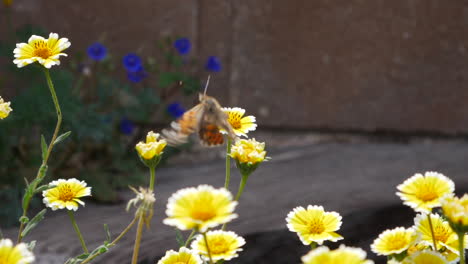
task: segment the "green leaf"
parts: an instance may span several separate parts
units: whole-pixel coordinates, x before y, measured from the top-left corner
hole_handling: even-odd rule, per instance
[[[180,230],[179,229],[175,229],[176,235],[176,240],[180,247],[183,247],[185,244],[185,240]]]
[[[29,221],[25,228],[21,234],[21,237],[25,237],[32,229],[36,227],[39,222],[44,219],[44,216],[47,211],[48,210],[44,209],[41,211]]]
[[[46,190],[51,188],[51,186],[47,184],[40,186],[37,188],[36,187],[35,193],[40,193]]]
[[[182,88],[185,95],[190,95],[199,91],[203,88],[202,87],[200,83],[200,80],[189,76],[184,76],[182,79],[182,84],[183,84]]]
[[[23,210],[25,210],[27,206],[28,208],[29,201],[30,201],[32,197],[34,192],[33,190],[33,186],[34,185],[30,184],[26,187],[24,197],[23,195],[22,206]]]
[[[19,222],[25,224],[27,224],[29,222],[29,218],[26,216],[22,216],[19,218]]]
[[[36,240],[34,240],[30,242],[27,244],[28,249],[31,251],[33,251],[36,245]]]
[[[71,131],[70,131],[63,133],[63,134],[56,138],[55,142],[54,140],[54,145],[59,143],[67,138],[71,133]]]
[[[163,72],[159,75],[159,79],[158,81],[159,87],[164,88],[168,87],[178,81],[177,74],[172,73],[168,72]]]
[[[95,253],[101,254],[105,253],[110,249],[107,246],[103,245],[100,246],[91,252],[92,255],[97,254]]]
[[[41,144],[42,154],[42,158],[44,161],[47,154],[47,149],[48,147],[46,142],[45,139],[44,135],[41,135]]]
[[[65,263],[66,264],[78,264],[85,260],[86,259],[92,254],[90,253],[84,253],[76,257],[68,259]]]
[[[110,242],[111,240],[111,234],[109,228],[107,224],[104,224],[104,229],[106,233],[106,242]]]

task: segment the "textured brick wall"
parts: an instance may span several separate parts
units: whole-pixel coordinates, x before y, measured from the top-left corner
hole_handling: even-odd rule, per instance
[[[71,38],[75,50],[83,49],[93,41],[104,36],[108,45],[119,56],[130,50],[151,52],[157,39],[165,35],[183,35],[191,38],[195,45],[195,53],[199,56],[217,55],[222,59],[224,70],[215,76],[209,92],[219,97],[223,104],[243,106],[257,116],[260,124],[277,127],[348,129],[362,130],[431,131],[449,133],[468,133],[468,2],[461,0],[345,0],[301,0],[291,1],[269,0],[234,1],[208,0],[189,1],[185,0],[83,0],[75,1],[53,0],[15,0],[16,22],[33,21]]]

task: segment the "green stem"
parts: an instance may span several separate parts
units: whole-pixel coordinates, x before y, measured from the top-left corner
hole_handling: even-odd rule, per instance
[[[203,235],[205,243],[206,246],[209,259],[209,263],[211,264],[215,264],[214,263],[212,259],[211,253],[208,242],[206,234],[206,232],[205,232],[201,235]]]
[[[437,246],[435,237],[434,232],[432,221],[430,215],[430,214],[431,213],[427,214],[429,225],[431,233],[432,239],[433,241],[434,251],[437,251]]]
[[[457,233],[458,237],[459,246],[460,256],[460,264],[465,264],[465,254],[464,244],[465,232],[459,232]]]
[[[111,242],[108,246],[108,248],[115,246],[116,243],[132,228],[138,218],[136,217],[134,217],[131,223],[120,233],[118,237]],[[98,251],[84,260],[81,264],[84,264],[89,262],[98,256],[102,254],[102,253]]]
[[[143,214],[139,214],[139,217],[137,229],[135,240],[134,248],[133,253],[132,260],[131,264],[137,264],[139,251],[141,238],[142,237],[142,233],[144,221],[144,217],[145,213],[141,213]]]
[[[227,139],[226,154],[226,168],[225,183],[224,187],[227,189],[229,188],[230,178],[230,168],[231,170],[230,162],[230,158],[231,146],[232,142],[230,138]]]
[[[186,241],[184,245],[186,247],[188,247],[188,245],[190,242],[190,241],[195,234],[196,233],[196,229],[193,229]]]
[[[69,216],[73,226],[76,232],[82,246],[84,253],[89,253],[89,252],[86,246],[85,242],[81,233],[74,217],[73,211],[71,210],[67,210],[67,212]]]
[[[150,183],[149,187],[152,192],[154,190],[155,178],[155,167],[151,167],[149,168],[150,170]]]
[[[249,176],[248,174],[244,174],[246,175],[242,175],[241,181],[239,187],[236,197],[235,196],[235,201],[238,201],[242,194],[244,189],[247,182],[247,180]]]
[[[53,136],[48,146],[47,152],[37,173],[35,179],[44,179],[47,169],[47,163],[53,148],[56,139],[60,130],[61,125],[62,121],[62,115],[60,107],[58,100],[52,80],[50,76],[50,71],[46,68],[44,68],[44,71],[47,82],[53,101],[56,111],[57,117],[57,121]],[[32,198],[32,194],[29,198],[24,201],[24,205],[22,217],[27,217],[27,212],[29,208],[30,201]],[[23,238],[21,234],[25,226],[23,222],[20,225],[17,241],[17,243],[21,242],[22,238]],[[41,181],[35,181],[33,188],[33,192],[35,192],[37,185]]]
[[[244,174],[243,176],[242,174],[241,180],[237,194],[235,198],[235,201],[238,201],[240,198],[242,194],[244,189],[247,182],[247,180],[249,176],[249,174]],[[226,223],[222,225],[222,230],[225,230],[227,223]]]

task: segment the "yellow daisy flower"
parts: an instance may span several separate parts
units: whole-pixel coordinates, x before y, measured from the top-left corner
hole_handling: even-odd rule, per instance
[[[416,253],[412,255],[407,257],[403,260],[402,264],[447,264],[449,263],[440,253],[432,251],[426,250],[424,251],[416,252]]]
[[[166,212],[168,218],[164,219],[164,224],[176,227],[181,230],[187,230],[195,228],[202,233],[209,229],[228,222],[237,217],[237,214],[233,213],[236,206],[237,202],[233,200],[231,193],[224,188],[216,189],[211,186],[205,185],[201,185],[196,187],[182,189],[173,194],[168,201]]]
[[[418,173],[406,180],[396,188],[400,191],[396,193],[403,201],[405,205],[409,206],[417,212],[430,213],[432,208],[440,206],[443,199],[453,194],[455,186],[452,180],[445,176],[436,172],[426,172],[424,176]]]
[[[67,38],[63,38],[59,39],[58,34],[54,33],[50,33],[48,40],[40,36],[33,35],[29,38],[28,43],[18,43],[13,51],[15,59],[13,63],[17,64],[18,68],[20,68],[37,61],[41,64],[46,68],[49,68],[54,65],[60,65],[59,56],[67,56],[67,54],[61,52],[71,46],[71,44]]]
[[[230,124],[234,131],[237,136],[243,136],[247,137],[247,133],[250,131],[255,131],[255,130],[257,126],[256,122],[256,118],[252,115],[243,117],[245,113],[245,110],[239,107],[229,108],[222,108],[222,109],[228,116],[228,121]],[[226,133],[226,131],[222,129],[220,130],[222,133]]]
[[[5,102],[1,96],[0,97],[0,119],[3,119],[7,117],[12,110],[12,108],[10,106],[11,103],[9,102]]]
[[[50,182],[49,186],[53,186],[53,188],[43,191],[43,201],[45,205],[53,210],[62,209],[74,210],[75,212],[78,208],[78,203],[84,206],[84,202],[78,199],[82,197],[91,195],[91,187],[86,187],[87,184],[83,181],[80,181],[74,178],[66,180],[62,179]]]
[[[386,230],[379,235],[377,239],[376,238],[371,246],[371,250],[378,255],[382,255],[387,256],[394,254],[398,254],[406,250],[413,244],[417,237],[415,234],[414,230],[410,228],[406,229],[402,227],[398,227],[390,230]]]
[[[158,140],[159,136],[159,134],[152,131],[149,131],[146,138],[146,143],[142,142],[140,142],[136,145],[136,149],[139,155],[144,159],[149,160],[156,156],[157,155],[161,155],[162,151],[163,151],[167,144],[167,142],[163,139]]]
[[[293,232],[296,232],[304,245],[309,245],[313,242],[320,244],[327,240],[335,242],[344,238],[335,232],[339,229],[342,223],[341,221],[342,217],[336,212],[325,212],[323,206],[315,206],[309,205],[306,209],[300,206],[293,209],[287,216],[286,220],[288,229]]]
[[[347,247],[342,245],[337,249],[333,250],[329,250],[327,247],[323,246],[310,251],[310,252],[301,258],[304,264],[372,264],[375,262],[366,259],[366,252],[359,248]]]
[[[252,165],[259,163],[265,160],[266,157],[265,144],[264,142],[258,142],[254,139],[242,139],[236,141],[235,145],[233,145],[231,149],[230,156],[235,159],[241,163],[246,163]]]
[[[436,214],[430,214],[437,250],[446,249],[458,255],[458,239],[457,235],[451,228],[448,222],[442,219],[442,217]],[[432,235],[429,222],[427,215],[420,214],[415,217],[415,230],[420,236],[420,243],[433,247],[433,242]]]
[[[31,251],[27,247],[26,243],[20,243],[13,247],[13,242],[9,239],[0,239],[0,263],[5,264],[28,264],[34,262],[35,258]]]
[[[443,213],[448,220],[455,225],[459,225],[463,228],[468,228],[468,194],[465,194],[462,198],[454,197],[449,197],[443,201],[442,206]]]
[[[387,264],[402,264],[400,262],[394,259],[391,259],[387,261]]]
[[[181,247],[179,251],[179,252],[172,250],[167,251],[164,257],[157,262],[157,264],[201,264],[203,263],[200,257],[192,251],[184,247]]]
[[[242,251],[242,246],[245,245],[245,240],[233,232],[229,231],[215,230],[217,231],[208,231],[206,234],[209,248],[212,259],[215,262],[222,260],[228,261],[238,256],[238,252]],[[203,235],[198,235],[196,239],[192,242],[191,247],[194,251],[201,255],[207,261],[209,258],[207,249]]]

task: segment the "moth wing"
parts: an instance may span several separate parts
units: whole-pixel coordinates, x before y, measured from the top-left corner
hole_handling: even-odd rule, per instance
[[[224,137],[222,133],[220,131],[217,125],[210,123],[203,122],[200,126],[199,131],[199,137],[202,144],[202,145],[209,146],[215,146],[220,145],[224,143]]]
[[[175,146],[183,144],[187,142],[190,135],[195,132],[199,130],[200,123],[203,116],[204,108],[202,104],[198,104],[183,114],[181,118],[172,122],[169,128],[162,130],[162,136],[167,142],[171,146]]]

